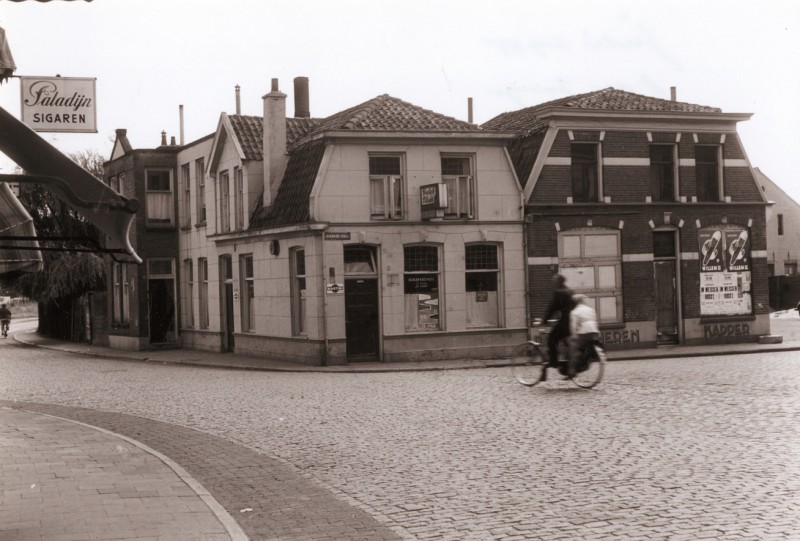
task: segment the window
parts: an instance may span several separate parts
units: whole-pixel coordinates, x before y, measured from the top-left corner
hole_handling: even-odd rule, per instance
[[[405,246],[404,251],[404,286],[405,308],[405,330],[415,332],[436,331],[441,329],[440,313],[441,313],[439,290],[440,275],[439,270],[439,249],[435,246]]]
[[[599,145],[592,143],[576,143],[571,145],[571,161],[572,193],[573,201],[578,202],[591,202],[598,201],[600,193],[599,186],[598,159],[598,153]]]
[[[475,218],[473,184],[471,173],[471,161],[469,157],[450,157],[442,156],[441,160],[442,178],[447,187],[447,206],[445,213],[445,218]]]
[[[650,152],[651,194],[653,201],[674,201],[676,198],[675,188],[676,184],[675,171],[675,145],[650,145]]]
[[[399,219],[403,218],[403,181],[401,169],[401,156],[369,156],[370,197],[370,208],[371,218],[380,220]]]
[[[116,176],[114,176],[109,179],[109,187],[113,190],[119,193],[120,189],[119,182],[119,178]]]
[[[465,282],[467,327],[499,327],[499,296],[498,279],[499,275],[498,254],[498,245],[475,244],[465,246]]]
[[[209,325],[208,298],[208,263],[206,258],[198,258],[198,279],[199,289],[198,293],[199,301],[199,324],[201,329],[208,329]]]
[[[193,273],[193,261],[187,258],[184,262],[184,274],[183,281],[185,285],[184,318],[184,326],[187,328],[194,328],[193,299],[194,288]]]
[[[204,224],[206,221],[205,184],[205,172],[204,159],[200,158],[195,161],[195,172],[197,188],[196,191],[196,204],[197,224]]]
[[[565,231],[559,234],[559,272],[567,278],[567,285],[577,293],[581,293],[589,296],[589,304],[596,310],[599,323],[621,322],[623,318],[622,309],[621,264],[619,233],[615,231],[586,229]]]
[[[778,235],[781,236],[784,234],[784,218],[783,214],[777,214],[777,221]]]
[[[794,276],[798,274],[797,266],[797,262],[785,262],[784,265],[784,269],[785,275],[790,276]]]
[[[190,164],[188,163],[181,166],[181,181],[183,189],[183,199],[181,207],[182,216],[181,221],[182,226],[191,226],[191,193],[190,168]]]
[[[118,188],[117,190],[119,194],[124,196],[125,192],[125,188],[126,174],[127,173],[123,172],[119,174],[118,179]]]
[[[768,276],[770,277],[775,276],[775,264],[773,263],[768,263],[767,268],[768,266]]]
[[[230,231],[230,191],[229,174],[227,170],[219,172],[219,183],[220,195],[219,208],[220,232],[226,232]]]
[[[168,169],[148,169],[146,172],[146,185],[147,225],[174,225],[173,216],[173,200],[171,171]]]
[[[127,265],[114,261],[112,269],[113,290],[112,301],[112,323],[118,325],[127,325],[129,322],[129,291],[127,271]]]
[[[304,249],[294,249],[292,253],[291,262],[292,267],[291,271],[292,280],[291,289],[292,317],[293,335],[301,335],[306,333],[306,276],[305,253]]]
[[[677,256],[675,244],[675,234],[671,231],[655,231],[653,234],[653,254],[655,258],[673,258]]]
[[[695,164],[697,184],[697,197],[698,201],[717,201],[721,200],[719,161],[720,146],[695,146]]]
[[[242,322],[241,326],[243,332],[253,332],[255,328],[254,295],[254,286],[253,257],[251,253],[247,255],[242,255],[240,259],[240,284],[242,303],[241,307],[242,313]]]
[[[244,229],[244,207],[243,200],[244,196],[243,189],[243,172],[241,168],[238,167],[234,169],[234,196],[235,218],[235,229],[240,230]]]

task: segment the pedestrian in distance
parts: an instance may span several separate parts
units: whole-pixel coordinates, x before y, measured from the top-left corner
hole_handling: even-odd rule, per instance
[[[558,367],[558,350],[561,342],[566,342],[570,335],[570,315],[574,307],[573,292],[566,284],[566,278],[560,274],[555,274],[552,280],[553,290],[552,297],[543,320],[545,322],[557,315],[558,319],[556,323],[553,327],[548,337],[548,349],[550,366]]]
[[[0,329],[2,330],[2,334],[3,338],[7,337],[10,321],[12,314],[10,310],[4,302],[0,307]]]
[[[588,303],[588,296],[581,294],[574,294],[573,299],[575,306],[570,314],[570,329],[571,333],[570,344],[569,370],[568,375],[573,376],[581,369],[580,365],[581,355],[589,345],[593,344],[598,337],[599,333],[596,312]]]

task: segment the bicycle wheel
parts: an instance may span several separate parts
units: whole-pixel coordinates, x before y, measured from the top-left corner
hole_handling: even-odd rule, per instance
[[[589,389],[599,384],[602,379],[604,372],[606,360],[606,356],[603,348],[596,344],[590,347],[592,348],[587,369],[582,371],[575,375],[572,379],[575,384],[582,388]]]
[[[546,361],[538,345],[533,342],[529,341],[522,344],[515,350],[512,365],[512,373],[518,383],[528,386],[533,386],[542,381],[543,372],[546,370]]]

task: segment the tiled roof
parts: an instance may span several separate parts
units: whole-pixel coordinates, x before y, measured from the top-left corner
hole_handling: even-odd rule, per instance
[[[261,116],[238,115],[228,115],[229,119],[247,160],[263,160],[263,120]],[[286,118],[287,147],[291,146],[310,131],[319,123],[319,119],[305,118]]]
[[[290,154],[282,181],[273,204],[269,207],[263,207],[263,195],[258,201],[250,221],[250,229],[258,229],[268,227],[274,227],[305,222],[309,221],[309,197],[324,154],[326,143],[321,140],[315,140],[299,147]]]
[[[565,97],[516,111],[504,113],[484,123],[481,127],[485,129],[509,131],[525,135],[536,131],[545,125],[540,116],[543,111],[555,108],[567,108],[585,110],[638,111],[654,111],[692,113],[720,113],[721,109],[712,107],[651,97],[628,92],[610,87],[602,90]]]
[[[332,115],[321,121],[314,132],[338,130],[411,132],[418,131],[435,132],[457,132],[480,131],[478,127],[472,124],[425,109],[391,96],[384,94],[356,106]]]

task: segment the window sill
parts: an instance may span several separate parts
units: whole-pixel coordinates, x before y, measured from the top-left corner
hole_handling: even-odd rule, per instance
[[[208,223],[204,221],[204,222],[197,223],[194,227],[197,228],[205,228],[207,224]]]
[[[192,226],[190,225],[185,225],[180,227],[181,231],[190,231],[192,228]]]

